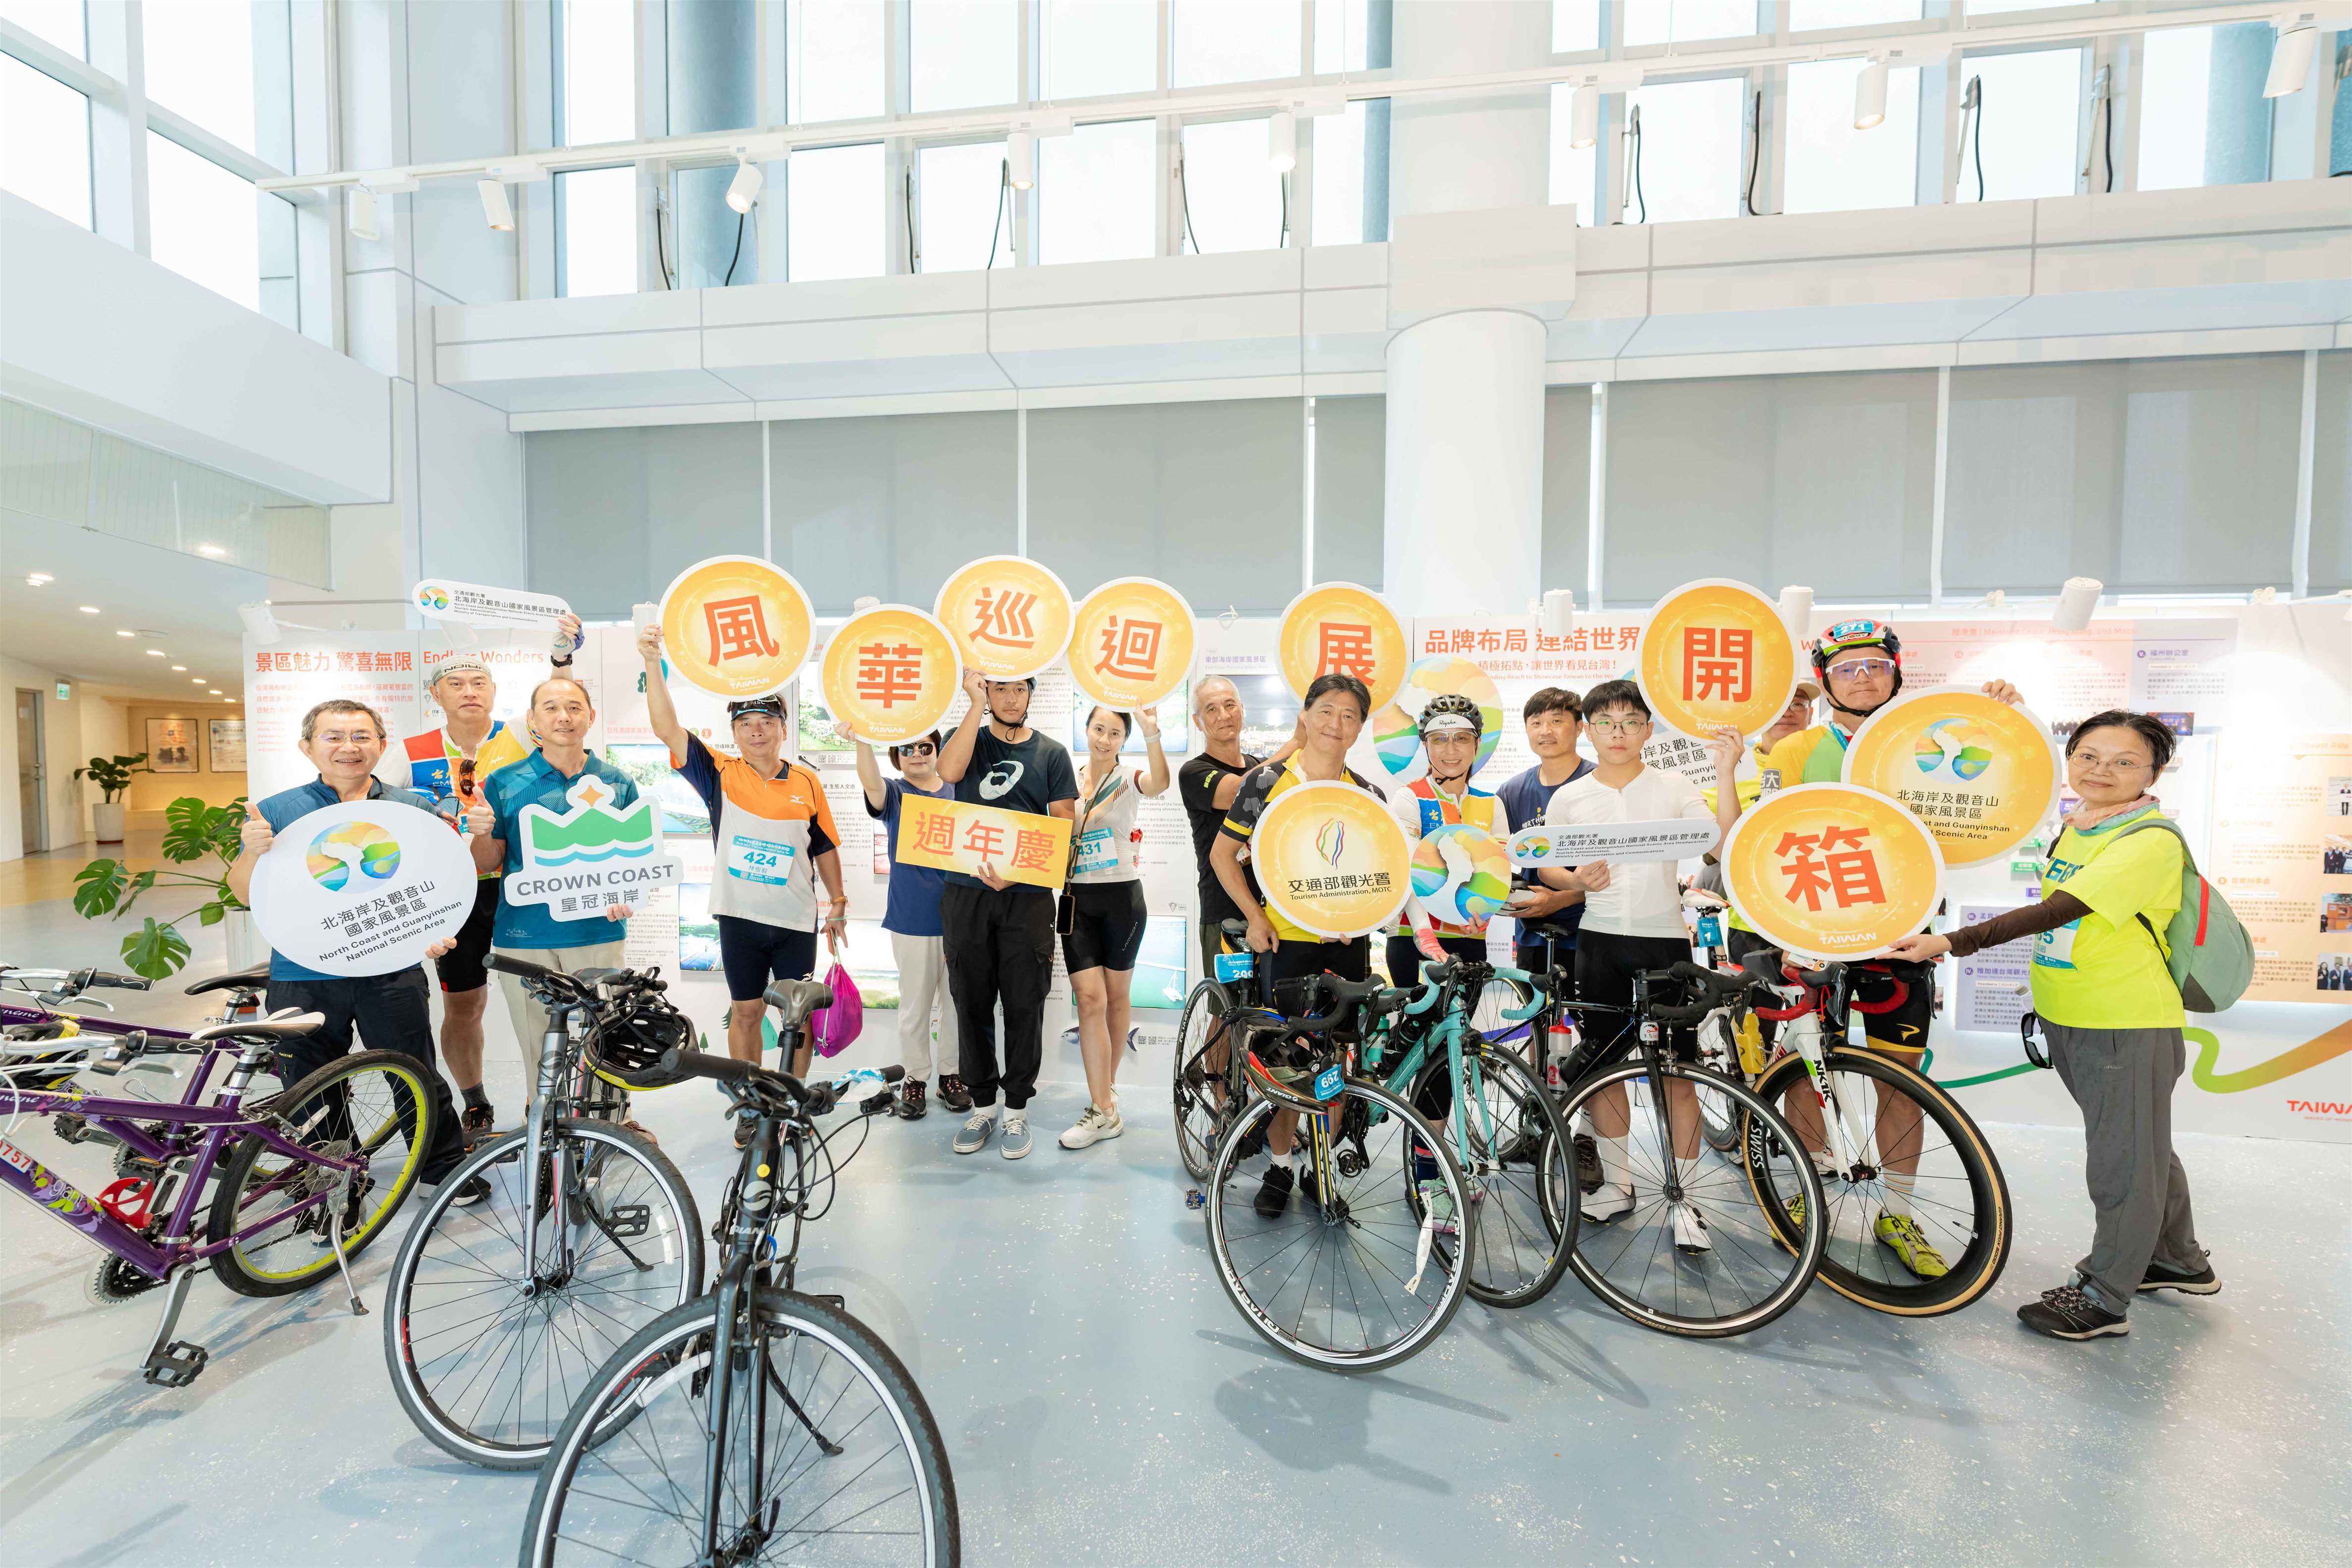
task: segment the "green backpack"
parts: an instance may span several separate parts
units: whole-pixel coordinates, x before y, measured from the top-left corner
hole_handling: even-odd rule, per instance
[[[2154,811],[2118,830],[2118,838],[2147,828],[2162,828],[2180,841],[2183,867],[2180,904],[2169,921],[2161,944],[2168,950],[2168,966],[2187,1011],[2210,1014],[2226,1010],[2242,996],[2252,979],[2254,962],[2252,939],[2221,891],[2200,874],[2179,826],[2158,812]],[[2143,913],[2137,917],[2153,939],[2158,933]]]

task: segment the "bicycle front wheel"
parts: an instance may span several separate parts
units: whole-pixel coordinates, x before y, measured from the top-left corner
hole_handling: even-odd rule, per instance
[[[1205,978],[1193,987],[1181,1016],[1175,1053],[1173,1092],[1176,1138],[1181,1162],[1193,1182],[1206,1182],[1216,1146],[1245,1095],[1234,1092],[1239,1075],[1233,1072],[1225,1024],[1231,1006],[1229,994],[1218,982]]]
[[[714,1367],[719,1297],[702,1296],[646,1324],[587,1381],[542,1469],[529,1509],[519,1563],[525,1568],[632,1563],[687,1568],[694,1564],[860,1563],[950,1568],[960,1562],[960,1519],[944,1440],[910,1373],[883,1342],[850,1315],[797,1293],[759,1289],[737,1321],[731,1368]],[[719,1505],[715,1519],[705,1506],[715,1470]]]
[[[1488,1306],[1515,1309],[1541,1300],[1560,1279],[1573,1247],[1577,1209],[1567,1198],[1571,1187],[1569,1131],[1540,1078],[1508,1047],[1480,1040],[1464,1044],[1462,1080],[1457,1084],[1442,1055],[1424,1068],[1410,1098],[1439,1132],[1463,1169],[1476,1218],[1468,1283],[1469,1294]],[[1455,1088],[1467,1088],[1458,1134],[1452,1105]]]

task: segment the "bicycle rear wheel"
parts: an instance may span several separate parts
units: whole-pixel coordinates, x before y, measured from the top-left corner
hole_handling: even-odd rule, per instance
[[[1476,1219],[1468,1280],[1469,1294],[1488,1306],[1513,1309],[1540,1300],[1560,1279],[1574,1244],[1576,1206],[1567,1199],[1571,1184],[1568,1130],[1539,1079],[1509,1047],[1473,1039],[1463,1047],[1463,1078],[1470,1087],[1457,1138],[1449,1066],[1441,1055],[1423,1068],[1409,1098],[1434,1125],[1464,1171]]]
[[[1234,1093],[1237,1075],[1231,1071],[1231,1051],[1224,1034],[1224,1021],[1232,1010],[1230,995],[1217,981],[1205,978],[1193,987],[1181,1016],[1174,1059],[1173,1093],[1176,1139],[1181,1162],[1193,1182],[1206,1182],[1216,1146],[1246,1096]]]
[[[1720,1153],[1729,1153],[1739,1145],[1741,1131],[1738,1111],[1732,1101],[1708,1086],[1701,1085],[1697,1093],[1702,1131],[1709,1146]],[[1727,1024],[1719,1014],[1710,1016],[1699,1027],[1700,1064],[1727,1079],[1745,1081]]]

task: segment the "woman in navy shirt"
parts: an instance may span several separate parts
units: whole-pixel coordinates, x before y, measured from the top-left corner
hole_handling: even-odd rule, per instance
[[[888,933],[899,978],[898,1038],[906,1075],[898,1092],[898,1115],[910,1121],[927,1114],[927,1086],[933,1066],[931,1030],[935,1008],[938,1020],[939,1096],[951,1110],[969,1110],[971,1101],[959,1074],[959,1039],[955,1009],[945,986],[940,902],[947,874],[937,869],[898,864],[896,855],[903,797],[908,792],[938,798],[951,798],[954,791],[937,775],[940,737],[936,733],[888,748],[890,760],[901,778],[885,780],[868,744],[856,741],[856,761],[868,814],[884,825],[891,863],[883,926]]]

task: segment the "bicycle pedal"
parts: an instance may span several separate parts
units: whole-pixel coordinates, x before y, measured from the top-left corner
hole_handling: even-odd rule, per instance
[[[202,1373],[208,1362],[208,1352],[203,1347],[185,1341],[177,1341],[151,1354],[142,1369],[144,1381],[152,1385],[174,1389],[188,1386]]]
[[[1185,1194],[1186,1207],[1191,1210],[1205,1209],[1207,1200],[1203,1193],[1199,1188],[1189,1188]]]
[[[50,1130],[60,1141],[69,1144],[78,1144],[87,1141],[96,1134],[82,1117],[69,1113],[64,1113],[52,1118]]]
[[[614,1207],[606,1213],[605,1219],[610,1234],[617,1239],[633,1239],[645,1236],[650,1230],[650,1205],[623,1205]]]

